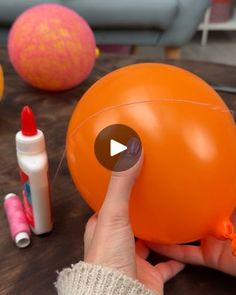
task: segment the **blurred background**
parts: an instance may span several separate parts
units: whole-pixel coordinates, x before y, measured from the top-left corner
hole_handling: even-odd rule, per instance
[[[154,57],[159,59],[164,57],[180,59],[178,58],[215,62],[227,64],[236,64],[236,0],[230,0],[123,0],[116,1],[104,0],[51,0],[50,3],[59,3],[67,6],[75,10],[88,21],[94,32],[98,44],[102,52],[107,52],[121,54],[139,54],[145,56]],[[20,0],[0,0],[0,44],[6,44],[7,36],[9,29],[11,25],[18,15],[31,6],[49,1],[31,0],[24,1]]]
[[[0,0],[0,62],[6,75],[4,97],[0,109],[1,144],[0,149],[2,173],[0,177],[1,196],[11,191],[21,192],[16,167],[14,136],[19,127],[19,115],[25,103],[31,105],[35,113],[40,129],[45,130],[52,180],[56,227],[54,233],[45,239],[34,237],[33,247],[19,255],[18,249],[12,247],[3,210],[0,210],[0,221],[3,225],[1,233],[0,254],[2,261],[0,271],[0,294],[26,295],[26,285],[28,294],[55,294],[52,283],[56,278],[56,270],[69,265],[83,255],[83,241],[82,237],[84,228],[91,211],[78,195],[77,191],[71,181],[64,156],[66,129],[72,112],[79,99],[89,87],[108,72],[131,63],[149,60],[158,62],[166,58],[171,58],[167,63],[177,65],[197,74],[218,90],[236,119],[235,81],[236,73],[236,0],[64,0]],[[39,38],[40,42],[35,42],[33,48],[27,50],[17,76],[7,56],[8,52],[5,48],[10,28],[18,16],[27,9],[35,5],[48,2],[62,4],[74,10],[87,20],[92,29],[101,52],[111,54],[98,59],[92,75],[86,70],[89,77],[79,87],[73,88],[81,82],[79,74],[83,74],[76,66],[74,57],[78,58],[84,68],[88,68],[89,61],[93,64],[95,57],[95,47],[93,42],[91,58],[87,51],[78,52],[82,57],[76,54],[67,55],[68,47],[61,36],[57,37],[63,44],[62,48],[65,55],[63,60],[59,54],[54,54],[55,42],[50,42],[52,46],[42,48],[46,53],[51,49],[52,67],[48,56],[40,58],[40,43],[45,35],[43,31]],[[235,278],[212,270],[188,266],[184,272],[166,285],[166,295],[189,294],[195,295],[214,294],[236,294]],[[24,22],[20,31],[20,42],[22,51],[30,47],[34,30],[29,35]],[[23,69],[31,79],[28,86],[19,76],[23,76]],[[72,72],[77,78],[76,83],[69,86],[64,83],[71,80]],[[67,91],[53,93],[39,89],[47,90],[50,85],[56,91],[72,88]],[[0,98],[3,87],[2,72],[0,68]],[[75,45],[81,46],[75,37]],[[40,81],[40,87],[32,83]],[[86,50],[90,46],[86,39]],[[180,85],[180,91],[184,90],[184,85]],[[65,249],[71,250],[64,256]],[[65,67],[67,59],[69,66]],[[29,36],[27,43],[25,36]],[[30,84],[38,88],[29,87]],[[16,49],[16,61],[18,56]],[[35,56],[35,64],[32,62]],[[45,62],[43,67],[41,60]]]

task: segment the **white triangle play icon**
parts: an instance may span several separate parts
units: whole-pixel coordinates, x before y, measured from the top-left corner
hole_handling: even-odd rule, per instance
[[[111,157],[116,155],[126,150],[127,150],[127,146],[124,145],[112,139],[110,141],[110,155]]]

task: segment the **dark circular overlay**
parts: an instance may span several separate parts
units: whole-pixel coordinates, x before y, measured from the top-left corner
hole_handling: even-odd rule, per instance
[[[125,125],[121,124],[114,124],[108,126],[101,131],[96,138],[94,146],[95,155],[100,164],[107,169],[118,172],[126,170],[130,168],[136,164],[139,159],[141,155],[142,150],[142,146],[141,141],[137,133],[131,128]],[[115,142],[115,144],[119,146],[119,144],[126,146],[126,150],[123,151],[111,156],[111,141]]]

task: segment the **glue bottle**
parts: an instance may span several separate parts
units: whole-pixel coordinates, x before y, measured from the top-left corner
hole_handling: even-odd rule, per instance
[[[21,130],[16,135],[16,144],[17,158],[23,187],[22,190],[24,207],[27,220],[33,232],[38,235],[46,233],[51,231],[53,226],[51,208],[51,202],[49,185],[48,174],[48,160],[45,145],[45,141],[43,133],[41,130],[37,129],[33,112],[28,106],[25,106],[22,111],[21,116]]]

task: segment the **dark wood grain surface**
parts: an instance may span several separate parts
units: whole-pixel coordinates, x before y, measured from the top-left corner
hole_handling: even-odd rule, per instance
[[[72,182],[64,159],[58,174],[52,185],[55,228],[52,233],[47,236],[41,237],[33,236],[31,246],[25,249],[19,249],[15,247],[10,237],[2,205],[4,195],[10,192],[20,193],[20,187],[16,161],[14,137],[19,128],[19,119],[21,108],[28,103],[34,110],[39,128],[44,131],[47,143],[51,179],[55,176],[56,170],[64,152],[66,130],[68,122],[74,107],[82,95],[94,82],[107,73],[119,67],[129,64],[148,61],[140,57],[102,55],[97,62],[93,72],[87,80],[80,86],[70,91],[59,93],[50,93],[37,90],[24,83],[17,75],[10,64],[5,49],[0,47],[0,62],[3,66],[5,74],[5,86],[4,101],[0,103],[0,214],[0,294],[22,295],[39,294],[56,294],[53,283],[56,279],[56,271],[72,264],[83,258],[83,235],[85,224],[92,212],[84,202],[75,188]],[[217,295],[236,294],[236,279],[216,271],[200,267],[188,266],[182,273],[165,285],[165,295],[205,295],[212,294]],[[236,86],[236,67],[188,61],[167,61],[160,61],[177,65],[187,69],[197,74],[212,83]],[[236,111],[236,95],[221,93],[223,98],[232,110]]]

